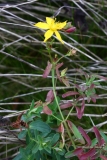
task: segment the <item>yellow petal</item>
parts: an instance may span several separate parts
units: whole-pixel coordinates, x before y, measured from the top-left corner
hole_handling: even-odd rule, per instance
[[[52,18],[46,17],[46,21],[49,26],[51,25],[56,21]]]
[[[61,29],[65,27],[66,25],[66,21],[62,23],[57,23],[57,29]]]
[[[56,36],[61,43],[64,44],[64,43],[58,31],[55,31]]]
[[[49,25],[47,23],[41,22],[39,22],[34,25],[35,26],[42,29],[49,29]]]
[[[52,30],[48,30],[45,34],[45,36],[44,34],[45,38],[44,42],[45,42],[52,36],[54,32]]]

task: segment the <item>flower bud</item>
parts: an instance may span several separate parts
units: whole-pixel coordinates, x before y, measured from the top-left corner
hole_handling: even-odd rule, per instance
[[[66,23],[66,26],[62,29],[66,30],[72,27],[71,22],[67,22],[69,23]]]
[[[66,30],[65,31],[65,32],[70,33],[75,32],[76,28],[77,27],[72,27]]]

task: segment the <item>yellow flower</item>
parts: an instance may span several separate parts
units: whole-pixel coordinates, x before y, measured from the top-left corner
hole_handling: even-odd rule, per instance
[[[44,35],[45,37],[44,42],[45,42],[55,33],[56,36],[61,43],[64,43],[58,31],[59,30],[60,30],[66,26],[66,21],[62,23],[58,22],[55,22],[55,19],[47,17],[46,18],[46,23],[44,22],[38,22],[38,23],[33,26],[35,26],[42,29],[46,29],[47,30]]]

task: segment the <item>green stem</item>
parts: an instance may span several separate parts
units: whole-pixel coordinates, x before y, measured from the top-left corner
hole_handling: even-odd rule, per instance
[[[52,116],[59,121],[63,122],[62,121],[62,120],[53,115],[50,116]]]
[[[49,56],[51,63],[52,63],[51,50],[49,46],[47,45],[49,44],[46,44],[49,55]]]
[[[56,102],[56,103],[58,107],[58,109],[60,113],[62,119],[62,123],[63,122],[68,134],[72,144],[74,148],[76,148],[75,144],[73,140],[68,127],[65,120],[60,108],[57,98],[55,90],[55,83],[54,78],[55,80],[55,74],[54,65],[53,63],[52,74],[52,79],[53,91]]]
[[[74,105],[69,112],[65,120],[66,121],[70,115],[73,109],[74,109]]]

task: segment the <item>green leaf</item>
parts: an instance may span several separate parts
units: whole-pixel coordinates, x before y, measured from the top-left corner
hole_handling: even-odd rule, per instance
[[[24,149],[22,148],[19,149],[21,156],[22,154],[22,158],[27,159],[27,154],[26,154]]]
[[[39,145],[38,144],[34,145],[34,147],[32,149],[32,153],[37,153],[37,152],[39,149]]]
[[[28,156],[28,160],[35,160],[35,155],[33,154]]]
[[[20,154],[19,154],[14,158],[12,159],[15,160],[21,160],[22,159],[22,155]]]
[[[90,142],[92,142],[91,147],[94,147],[97,143],[98,142],[97,138],[95,138]]]
[[[27,113],[23,115],[22,115],[21,119],[25,122],[29,122],[28,121]]]
[[[102,137],[106,143],[107,145],[107,137],[101,130],[100,133]]]
[[[37,160],[41,160],[41,156],[39,150],[35,155],[35,156]]]
[[[37,139],[39,143],[39,144],[43,142],[43,137],[41,135],[37,135]]]
[[[34,107],[35,105],[35,101],[33,99],[32,102],[30,106],[30,112]]]
[[[44,137],[45,136],[51,132],[51,130],[50,126],[46,123],[39,119],[30,123],[29,128],[32,129],[37,130],[43,133]]]
[[[107,151],[107,145],[105,145],[103,149],[106,151]]]
[[[89,79],[87,80],[86,85],[89,86],[92,84],[96,77],[94,75]]]
[[[32,152],[32,148],[34,147],[35,143],[35,142],[30,140],[30,142],[25,149],[26,153],[29,154]]]
[[[75,156],[74,152],[73,154],[74,151],[75,150],[71,151],[70,151],[65,154],[65,158],[70,158]]]
[[[87,96],[88,97],[89,97],[95,94],[96,92],[94,88],[93,89],[89,89],[85,91],[85,93]]]
[[[64,153],[67,152],[63,149],[57,153],[60,153],[58,154],[62,156],[66,154]]]
[[[60,160],[60,156],[55,150],[54,152],[55,156],[56,158],[54,159],[59,160]]]
[[[61,76],[59,77],[64,77],[65,76],[68,69],[69,68],[66,68],[61,71]]]
[[[47,146],[44,148],[50,155],[51,153],[51,146]]]
[[[26,137],[26,144],[28,145],[30,143],[31,139],[30,140],[30,136],[27,132]]]
[[[53,113],[56,113],[57,109],[57,104],[55,99],[51,104],[48,105],[50,109],[51,109]],[[59,104],[60,100],[60,99],[57,95],[57,100]]]
[[[96,85],[100,85],[100,83],[98,82],[92,82]]]
[[[27,132],[27,130],[24,130],[22,131],[18,134],[18,138],[21,139],[25,137]]]
[[[59,133],[56,133],[53,137],[50,143],[52,147],[57,141],[58,141],[60,136]]]
[[[34,107],[30,113],[42,113],[40,112],[44,109],[43,108],[42,106],[38,106],[40,107],[35,108]]]
[[[74,135],[78,140],[80,143],[85,144],[85,141],[82,136],[77,127],[70,121],[68,121],[68,124]]]
[[[22,120],[27,123],[27,122],[32,121],[35,116],[36,115],[27,114],[29,115],[24,115],[22,116]]]

